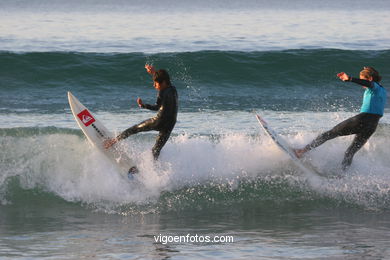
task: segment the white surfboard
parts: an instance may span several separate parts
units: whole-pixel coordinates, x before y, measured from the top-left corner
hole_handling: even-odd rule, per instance
[[[295,154],[295,153],[288,143],[272,129],[271,129],[266,121],[258,115],[256,113],[256,117],[258,121],[264,130],[267,134],[281,150],[285,152],[290,158],[294,164],[295,165],[303,172],[307,174],[313,174],[313,173],[319,176],[324,177],[323,174],[322,174],[315,169],[314,166],[308,164],[308,163],[304,164]]]
[[[103,142],[108,139],[115,137],[79,100],[73,96],[71,92],[68,92],[68,98],[71,110],[76,121],[88,140],[92,145],[96,147],[106,156],[117,166],[118,166],[121,173],[122,174],[127,176],[127,173],[130,168],[135,165],[133,161],[122,151],[115,145],[108,149],[105,149]]]

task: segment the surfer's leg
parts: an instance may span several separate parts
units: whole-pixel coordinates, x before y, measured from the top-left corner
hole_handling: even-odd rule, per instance
[[[129,128],[123,132],[120,136],[122,137],[121,139],[127,138],[128,136],[141,132],[147,131],[156,130],[156,120],[153,119],[155,118],[151,118]],[[139,171],[137,167],[136,166],[132,166],[129,170],[128,173],[128,177],[129,179],[133,179],[133,175],[138,173]]]
[[[309,144],[304,148],[305,152],[309,151],[321,145],[327,141],[336,138],[336,137],[348,135],[357,133],[361,127],[361,122],[360,118],[361,118],[360,114],[358,115],[350,118],[340,123],[334,127],[332,129],[321,134],[316,138]]]
[[[168,140],[170,136],[171,132],[171,130],[167,130],[169,131],[160,131],[159,134],[156,139],[156,142],[153,148],[152,149],[152,153],[155,160],[157,160],[160,154],[161,150]]]
[[[346,170],[351,164],[355,153],[361,149],[371,136],[376,130],[378,124],[379,118],[371,117],[373,118],[368,118],[365,122],[364,128],[361,128],[359,133],[357,133],[351,145],[349,146],[344,155],[344,158],[342,162],[342,166],[343,170]]]
[[[300,149],[295,149],[294,151],[297,157],[300,158],[307,152],[321,145],[327,141],[336,138],[338,135],[339,137],[337,130],[334,128],[321,134],[314,139],[311,143],[307,144],[304,148]]]
[[[333,130],[330,130],[321,134],[316,138],[309,144],[305,147],[306,152],[307,151],[311,151],[310,150],[315,148],[321,145],[327,141],[335,138],[338,136],[337,132],[332,129]]]
[[[351,145],[349,146],[344,155],[344,158],[342,162],[342,166],[343,170],[346,170],[351,164],[354,156],[357,151],[359,151],[368,140],[372,133],[368,135],[362,134],[357,134],[354,139]]]
[[[144,121],[129,128],[124,131],[119,135],[118,135],[117,139],[120,140],[124,139],[134,134],[141,132],[155,130],[155,119],[154,121],[153,118]]]

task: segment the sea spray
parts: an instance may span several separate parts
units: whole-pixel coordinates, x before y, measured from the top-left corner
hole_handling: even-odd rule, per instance
[[[386,174],[387,162],[383,156],[383,162],[369,167],[378,149],[382,149],[381,142],[386,142],[386,138],[373,139],[356,155],[354,164],[348,173],[340,172],[339,161],[351,138],[340,138],[339,142],[330,142],[308,154],[307,158],[324,174],[340,174],[341,178],[322,179],[320,185],[315,185],[293,165],[289,162],[288,157],[275,146],[266,135],[251,136],[239,134],[229,134],[216,137],[182,135],[174,136],[164,149],[159,162],[153,162],[149,149],[153,141],[153,135],[127,140],[123,144],[130,147],[128,156],[133,156],[141,171],[134,181],[129,181],[106,159],[83,138],[70,132],[65,133],[29,134],[37,130],[27,130],[19,136],[1,136],[3,146],[1,170],[3,178],[1,184],[2,200],[12,202],[13,198],[7,196],[7,179],[16,177],[22,189],[29,190],[39,189],[56,195],[67,201],[78,202],[108,211],[125,212],[130,208],[138,208],[143,205],[148,205],[149,210],[168,207],[158,204],[165,200],[167,192],[173,195],[169,200],[173,207],[172,198],[182,198],[185,202],[192,196],[186,192],[181,195],[181,190],[197,190],[202,195],[197,200],[207,197],[217,203],[226,203],[225,199],[231,199],[230,193],[236,194],[240,189],[241,199],[259,198],[255,194],[265,187],[266,183],[276,187],[283,183],[293,191],[309,192],[308,200],[323,197],[372,208],[388,208],[389,194],[388,178]],[[301,134],[284,136],[294,145],[303,145],[316,135],[313,134]],[[278,199],[292,199],[288,194],[278,191]],[[245,191],[250,182],[263,184]]]

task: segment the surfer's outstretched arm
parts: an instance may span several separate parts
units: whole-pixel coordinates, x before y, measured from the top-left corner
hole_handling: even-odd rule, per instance
[[[360,73],[360,77],[358,78],[352,77],[343,72],[338,73],[337,76],[343,81],[347,81],[355,83],[368,88],[374,88],[374,82],[380,82],[382,77],[379,74],[373,67],[364,67],[362,71]]]
[[[159,110],[161,106],[161,102],[160,98],[158,98],[155,105],[146,104],[142,104],[142,106],[140,107],[154,111],[158,111]]]
[[[355,77],[350,77],[349,81],[360,85],[368,88],[373,88],[373,82],[371,81],[366,80],[362,79],[354,78]]]
[[[138,98],[137,100],[137,104],[138,102],[139,107],[147,109],[154,111],[158,111],[160,109],[161,105],[161,99],[159,95],[156,101],[156,104],[155,105],[145,104],[143,103],[142,99]]]
[[[160,94],[159,92],[155,105],[148,104],[144,104],[142,100],[143,99],[138,98],[137,101],[139,107],[147,109],[154,111],[158,111],[160,109],[162,101],[161,100]],[[155,69],[152,65],[146,64],[145,67],[146,70],[150,75],[154,76],[156,73]],[[154,81],[154,86],[157,90],[156,84]]]

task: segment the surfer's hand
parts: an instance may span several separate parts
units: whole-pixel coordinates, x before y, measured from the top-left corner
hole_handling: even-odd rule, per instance
[[[146,63],[145,68],[147,72],[148,73],[152,75],[155,73],[155,68],[151,65],[147,64]]]
[[[343,81],[348,81],[349,80],[349,76],[344,72],[341,72],[337,74],[337,77],[341,78],[339,79]]]
[[[142,108],[144,104],[143,103],[142,99],[141,98],[137,98],[137,102],[140,108],[141,107]]]
[[[115,138],[111,138],[113,139],[108,139],[103,142],[105,149],[108,149],[113,145],[119,141]]]

